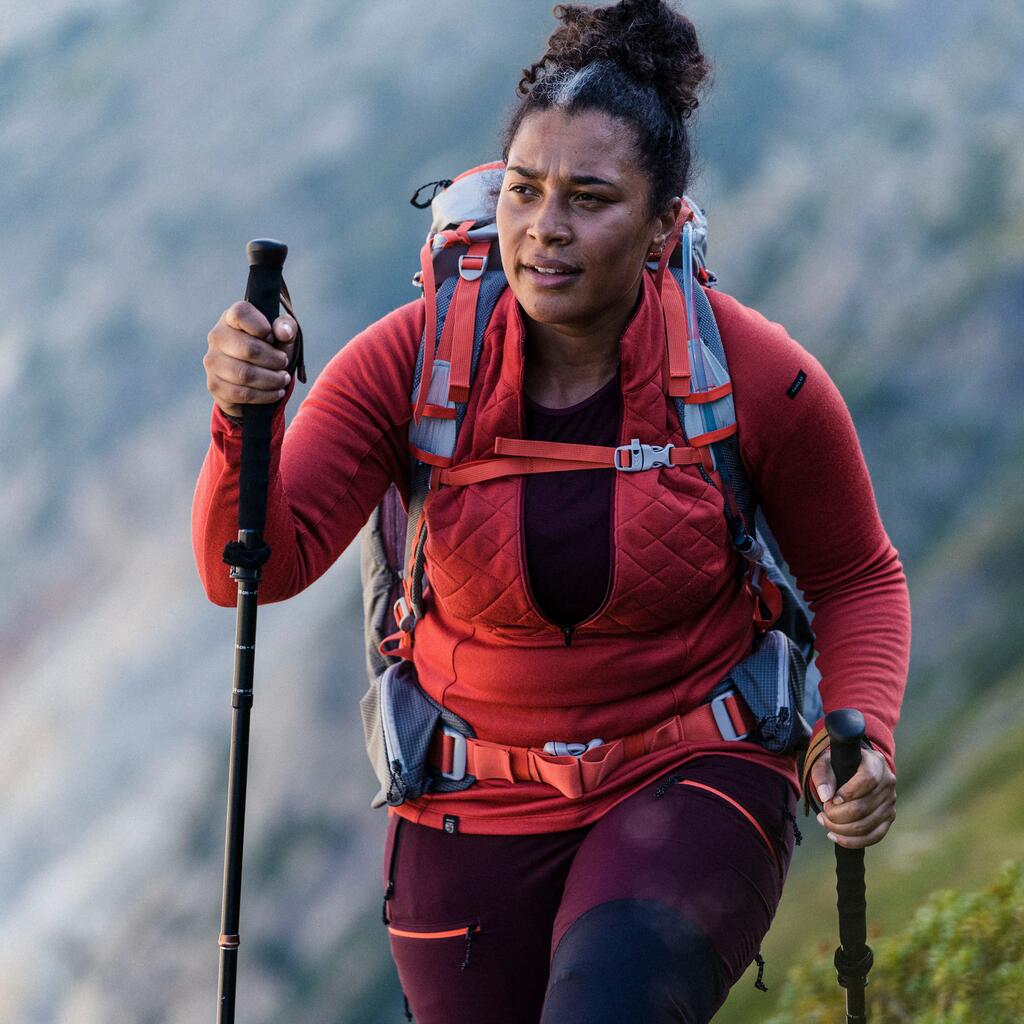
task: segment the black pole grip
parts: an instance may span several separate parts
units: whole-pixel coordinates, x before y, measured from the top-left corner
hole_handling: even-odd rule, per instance
[[[266,520],[266,504],[269,469],[272,422],[278,403],[243,406],[242,447],[238,525],[240,531],[250,531],[256,544],[262,543],[261,536]],[[249,272],[244,298],[257,308],[271,324],[279,316],[282,270],[288,250],[286,243],[271,239],[256,239],[247,244]]]
[[[860,764],[861,756],[861,742],[864,738],[866,726],[862,713],[855,709],[839,709],[826,714],[825,724],[830,737],[831,765],[839,789],[855,774]]]

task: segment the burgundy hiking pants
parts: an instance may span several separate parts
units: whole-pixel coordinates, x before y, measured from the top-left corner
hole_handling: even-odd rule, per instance
[[[779,901],[793,846],[795,795],[781,775],[732,756],[707,756],[687,763],[619,804],[593,825],[565,832],[506,836],[451,834],[392,817],[384,857],[385,913],[400,981],[416,1024],[648,1024],[708,1022],[731,987],[757,955]]]

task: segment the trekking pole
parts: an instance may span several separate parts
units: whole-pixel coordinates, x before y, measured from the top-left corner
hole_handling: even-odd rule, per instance
[[[262,537],[265,524],[272,421],[277,403],[243,406],[242,446],[239,493],[238,538],[226,546],[223,560],[232,566],[230,575],[238,583],[235,655],[232,697],[232,713],[219,964],[217,1024],[233,1024],[234,1020],[245,803],[246,793],[250,710],[252,706],[258,583],[270,552]],[[282,269],[288,246],[278,241],[266,239],[250,241],[246,249],[250,269],[244,297],[273,324],[279,313]]]
[[[846,1024],[868,1024],[865,1002],[867,976],[873,964],[873,954],[866,941],[866,915],[864,850],[841,847],[837,844],[835,849],[840,943],[834,958],[838,982],[846,991]],[[865,733],[865,723],[862,713],[854,709],[839,709],[826,715],[826,727],[830,736],[831,764],[836,780],[836,792],[857,772],[861,758],[861,741]]]

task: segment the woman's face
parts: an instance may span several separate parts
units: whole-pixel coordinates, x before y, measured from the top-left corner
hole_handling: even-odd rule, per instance
[[[632,131],[626,123],[594,110],[569,115],[554,110],[535,113],[525,119],[512,142],[497,208],[497,225],[504,272],[517,299],[530,319],[570,336],[583,336],[627,320],[635,305],[647,252],[663,243],[674,223],[675,209],[653,217],[649,209],[649,178],[638,166]]]

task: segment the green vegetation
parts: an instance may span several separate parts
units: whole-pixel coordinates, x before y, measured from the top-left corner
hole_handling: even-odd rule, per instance
[[[1024,1004],[1024,861],[1007,861],[1000,870],[996,880],[981,891],[967,893],[946,889],[935,893],[922,905],[905,931],[875,943],[876,965],[869,978],[870,1010],[877,1020],[921,1024],[964,1024],[983,1021],[987,1024],[1016,1024]],[[807,966],[794,968],[789,974],[789,984],[780,1001],[779,1012],[767,1024],[815,1024],[835,1020],[842,1000],[831,965],[823,958]]]
[[[972,971],[1003,987],[1024,1007],[1020,978],[996,970],[997,945],[1008,925],[997,905],[1001,898],[1015,913],[1015,957],[1020,960],[1024,938],[1024,868],[1024,747],[1019,738],[1024,715],[1024,670],[1008,676],[971,714],[961,711],[935,729],[931,749],[917,748],[924,766],[907,763],[916,784],[903,791],[898,819],[886,840],[866,852],[869,936],[877,957],[870,990],[872,999],[908,1000],[905,1016],[890,1008],[880,1021],[913,1022],[975,1020],[986,1024],[1017,1020],[968,1003],[974,1016],[922,1016],[927,1008],[909,1000],[930,984],[934,1000],[956,1000],[969,980],[955,977],[961,970],[919,981],[910,954],[921,940],[920,916],[941,913],[944,942],[955,965],[967,947],[980,958]],[[767,995],[754,990],[754,967],[737,984],[715,1022],[719,1024],[772,1020],[773,1024],[839,1019],[844,997],[836,982],[832,959],[837,941],[833,850],[811,818],[806,822],[804,846],[797,851],[780,908],[762,950],[767,962]],[[956,937],[961,932],[979,935],[975,946]],[[804,999],[810,1004],[817,998],[819,1010],[804,1012]],[[953,897],[946,892],[951,884],[967,895]],[[1016,885],[1016,896],[1001,894]]]

